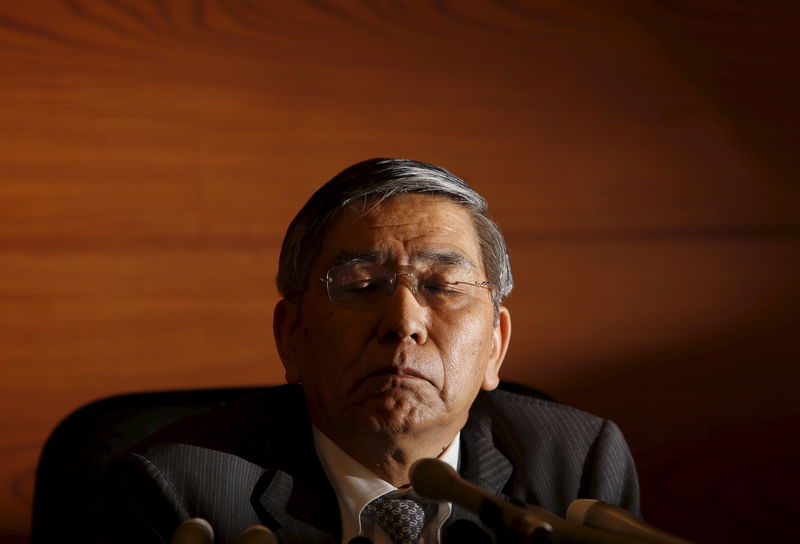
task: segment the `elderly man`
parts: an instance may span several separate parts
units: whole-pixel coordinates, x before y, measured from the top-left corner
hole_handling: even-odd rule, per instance
[[[275,308],[274,333],[289,385],[270,388],[250,399],[175,424],[140,445],[116,467],[111,480],[124,504],[111,504],[108,524],[126,528],[124,537],[136,542],[164,542],[182,520],[197,516],[211,521],[220,542],[233,542],[251,524],[265,525],[279,542],[347,542],[360,535],[376,543],[415,542],[426,544],[448,541],[466,523],[493,538],[477,517],[455,505],[426,503],[409,486],[409,467],[420,458],[438,458],[453,466],[466,479],[502,497],[543,507],[563,516],[570,502],[579,497],[598,498],[638,512],[638,488],[633,461],[618,428],[611,422],[553,402],[495,389],[511,333],[510,313],[502,304],[513,284],[505,243],[496,225],[486,217],[486,201],[458,177],[436,166],[408,160],[372,159],[349,167],[318,190],[289,225],[281,253],[278,284],[282,298]],[[391,511],[405,513],[401,536]]]

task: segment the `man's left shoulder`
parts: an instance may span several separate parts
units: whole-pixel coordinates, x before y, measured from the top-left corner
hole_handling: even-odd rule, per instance
[[[471,439],[490,439],[497,447],[542,452],[552,456],[567,455],[579,463],[593,451],[600,452],[608,446],[628,456],[625,440],[618,426],[612,421],[555,401],[510,391],[481,391],[472,405],[467,423],[461,432]]]
[[[633,512],[638,512],[638,487],[635,466],[626,442],[620,430],[612,421],[563,404],[529,395],[500,390],[480,393],[473,404],[468,421],[462,431],[462,460],[465,474],[481,479],[486,474],[504,473],[510,478],[501,486],[504,493],[526,503],[536,504],[563,516],[571,501],[577,498],[594,498],[623,506]]]
[[[495,426],[510,425],[517,429],[531,428],[540,432],[557,431],[563,433],[566,427],[580,434],[586,433],[595,436],[609,421],[579,409],[559,403],[536,392],[526,393],[497,389],[492,391],[481,391],[470,409],[470,420],[480,424]]]

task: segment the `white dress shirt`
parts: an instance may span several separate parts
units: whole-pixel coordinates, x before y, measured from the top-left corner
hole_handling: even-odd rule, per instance
[[[385,494],[398,491],[396,487],[383,480],[372,471],[351,457],[314,426],[313,436],[318,456],[337,497],[342,524],[342,543],[347,544],[353,537],[361,535],[368,538],[375,544],[391,544],[389,537],[372,519],[362,514],[365,506],[375,499]],[[426,521],[425,528],[419,540],[420,544],[438,544],[440,540],[440,529],[451,513],[451,503],[440,503],[435,518]],[[457,469],[460,448],[459,433],[454,440],[438,458]]]

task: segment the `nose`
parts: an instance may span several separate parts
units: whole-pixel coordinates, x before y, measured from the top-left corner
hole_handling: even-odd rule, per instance
[[[378,331],[378,338],[381,343],[387,344],[406,341],[410,340],[420,345],[427,341],[427,322],[429,309],[419,303],[414,294],[415,285],[413,276],[398,275],[393,291],[389,295],[385,303],[380,309],[382,313]]]

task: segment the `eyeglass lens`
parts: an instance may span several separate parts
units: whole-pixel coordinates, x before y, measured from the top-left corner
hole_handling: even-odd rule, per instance
[[[329,299],[335,304],[350,306],[370,306],[378,304],[389,296],[399,284],[405,283],[420,304],[433,307],[441,307],[453,309],[461,307],[484,295],[489,282],[474,281],[470,276],[475,270],[457,266],[440,265],[407,272],[397,272],[384,266],[371,263],[359,263],[342,265],[331,269],[323,280],[327,285]]]

